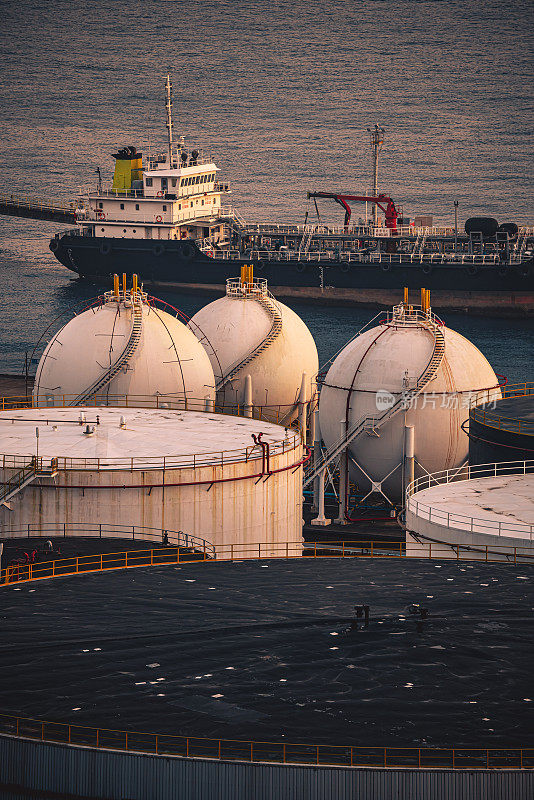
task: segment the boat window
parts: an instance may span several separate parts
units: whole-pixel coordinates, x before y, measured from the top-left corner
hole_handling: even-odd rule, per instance
[[[136,204],[135,207],[136,210],[139,210],[140,207],[139,204]]]
[[[124,203],[121,203],[120,205],[120,209],[123,210],[124,210]]]
[[[146,177],[146,185],[147,187],[151,187],[153,184],[153,179],[150,177]]]
[[[181,204],[179,204],[178,207],[179,210],[181,210]]]
[[[103,203],[101,202],[100,203],[99,201],[98,206],[101,210],[103,207]]]
[[[177,181],[176,177],[171,179],[172,185],[174,187],[176,187]]]
[[[163,211],[166,212],[167,210],[167,205],[163,205]]]
[[[195,178],[195,184],[198,184],[199,182],[199,178],[198,174]]]

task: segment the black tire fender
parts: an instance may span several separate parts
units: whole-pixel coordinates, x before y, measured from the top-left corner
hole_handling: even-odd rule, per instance
[[[100,253],[103,255],[108,255],[111,253],[112,247],[110,242],[104,241],[100,246]]]
[[[59,239],[55,238],[54,238],[50,241],[49,246],[50,250],[54,253],[55,253],[59,250],[60,244]]]
[[[195,253],[195,248],[191,243],[185,242],[182,247],[182,255],[186,260],[190,260],[194,257]]]

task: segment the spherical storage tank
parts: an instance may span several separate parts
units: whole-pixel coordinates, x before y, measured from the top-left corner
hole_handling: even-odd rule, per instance
[[[193,316],[189,324],[206,349],[215,375],[218,404],[229,407],[246,404],[246,377],[250,374],[252,387],[252,405],[262,407],[262,418],[288,425],[296,416],[303,373],[306,373],[306,399],[310,400],[315,390],[315,381],[318,370],[318,355],[314,340],[307,327],[297,314],[268,294],[266,280],[247,280],[228,279],[226,296],[210,303]]]
[[[364,332],[348,343],[333,362],[327,374],[320,396],[320,428],[326,446],[330,447],[340,439],[342,423],[350,430],[364,417],[375,418],[349,445],[349,467],[353,478],[364,492],[378,488],[369,482],[383,482],[381,488],[392,502],[402,500],[402,465],[404,454],[404,426],[413,424],[415,443],[415,475],[458,467],[466,461],[468,454],[468,438],[460,426],[468,418],[470,401],[475,395],[488,398],[500,397],[497,377],[487,359],[469,340],[441,323],[429,311],[417,311],[410,307],[398,306],[384,323]],[[401,410],[381,425],[380,418],[402,397]],[[418,382],[422,389],[417,393]]]
[[[156,307],[142,291],[120,291],[106,293],[103,302],[76,316],[55,334],[47,346],[38,365],[33,392],[34,400],[39,404],[72,405],[90,401],[93,397],[105,398],[110,402],[124,402],[124,396],[146,397],[151,405],[155,396],[172,398],[174,408],[188,402],[188,407],[200,409],[213,402],[215,395],[213,371],[206,353],[190,330],[172,315]]]

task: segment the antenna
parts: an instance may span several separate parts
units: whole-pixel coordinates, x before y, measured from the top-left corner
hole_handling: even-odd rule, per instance
[[[169,164],[169,167],[172,168],[172,153],[173,143],[172,120],[172,84],[169,73],[166,79],[165,89],[166,95],[166,106],[167,118],[166,125],[168,132]]]
[[[373,128],[366,128],[369,134],[371,147],[373,155],[373,196],[376,197],[378,193],[378,157],[383,145],[385,130],[376,123]],[[375,228],[378,224],[378,208],[376,204],[374,204],[373,211],[373,221]]]

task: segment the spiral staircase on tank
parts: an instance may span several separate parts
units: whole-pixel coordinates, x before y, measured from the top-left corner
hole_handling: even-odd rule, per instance
[[[237,296],[252,299],[260,304],[270,318],[270,328],[267,334],[256,347],[237,363],[215,384],[217,392],[226,386],[236,375],[270,346],[278,337],[282,330],[282,314],[274,298],[266,288],[266,281],[259,280],[249,284],[235,281],[227,281],[228,287],[227,292],[228,296]]]
[[[98,378],[88,387],[77,396],[70,404],[73,406],[83,405],[108,385],[119,372],[128,365],[136,351],[140,341],[142,333],[143,309],[143,302],[139,293],[134,293],[120,298],[130,301],[132,305],[132,326],[128,340],[123,350],[116,361]]]
[[[429,331],[433,338],[433,348],[430,360],[412,388],[401,394],[394,404],[380,415],[365,415],[359,418],[346,434],[342,437],[323,453],[319,460],[311,466],[305,474],[303,485],[305,487],[312,483],[331,463],[338,458],[355,439],[364,433],[380,436],[379,430],[401,411],[411,407],[413,401],[428,385],[436,376],[445,355],[445,339],[442,326],[437,318],[431,313],[430,308],[426,311],[412,308],[408,312],[404,306],[399,306],[394,309],[391,321],[400,321],[404,324],[422,327]]]

